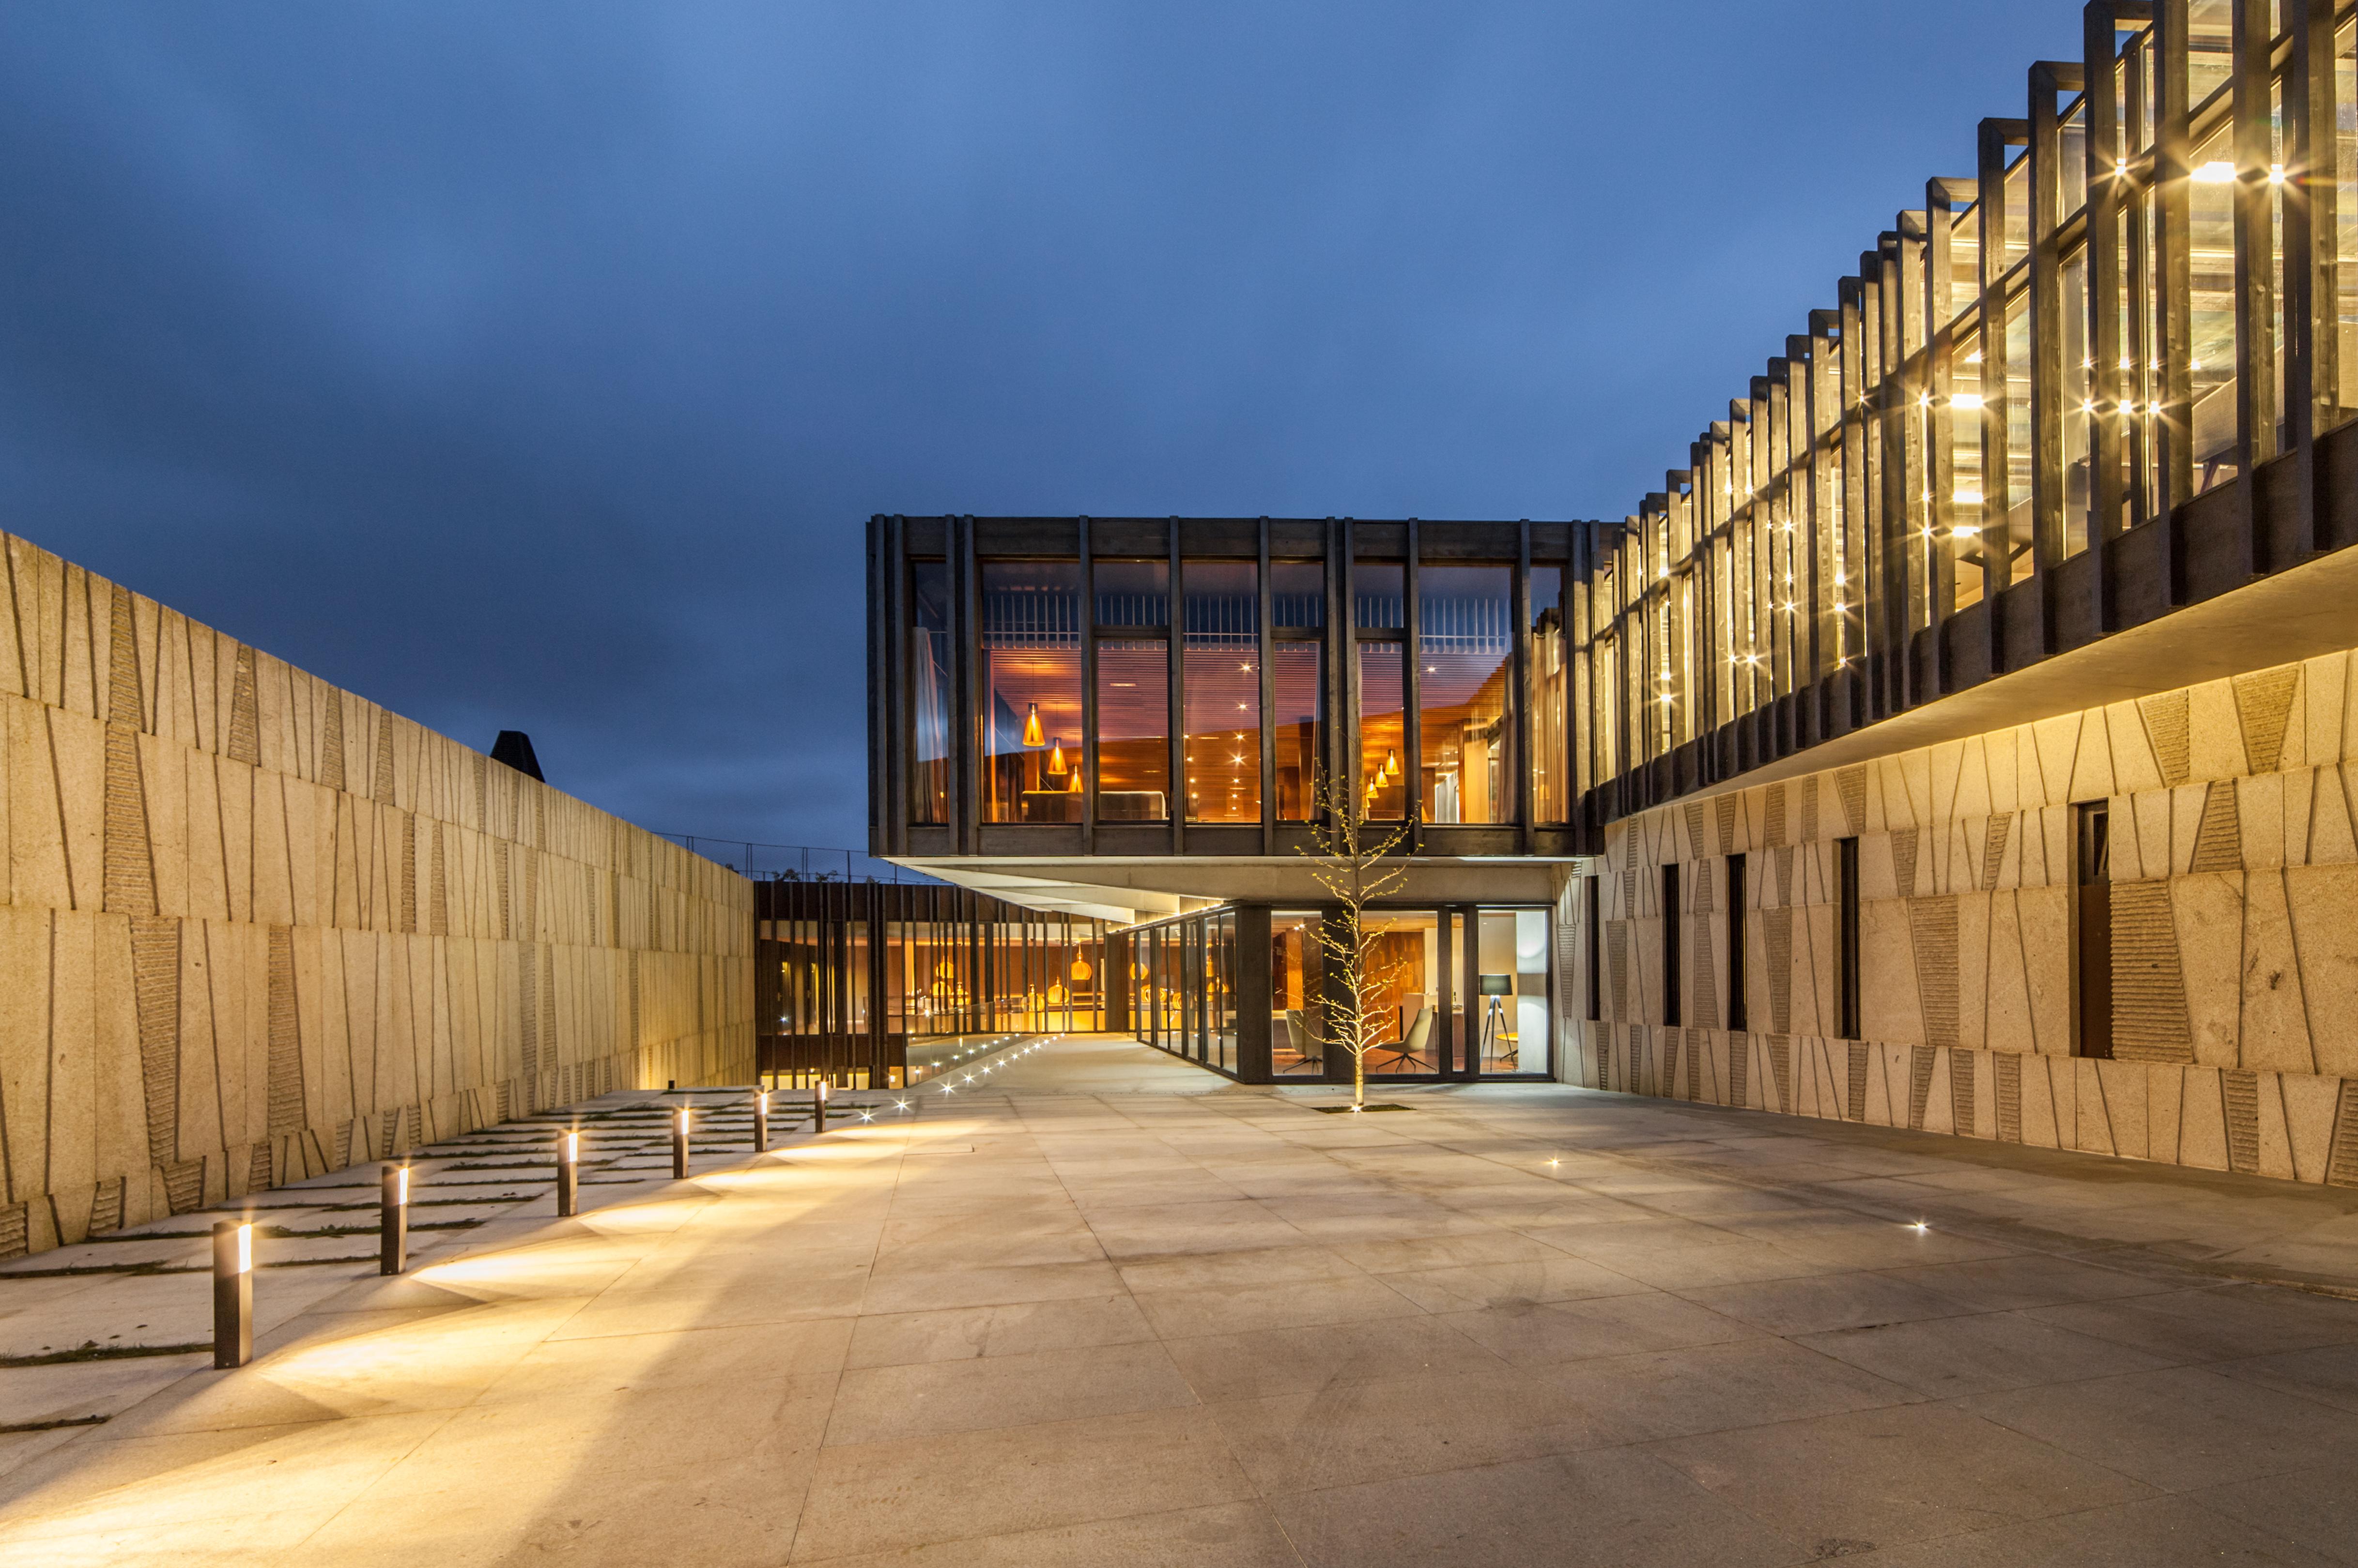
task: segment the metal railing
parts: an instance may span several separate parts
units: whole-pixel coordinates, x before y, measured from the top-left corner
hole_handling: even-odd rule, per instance
[[[919,884],[937,883],[940,880],[857,851],[840,848],[775,844],[657,831],[657,835],[752,880],[795,881],[866,881]]]

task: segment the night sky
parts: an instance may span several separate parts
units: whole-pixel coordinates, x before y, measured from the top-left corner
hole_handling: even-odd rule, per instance
[[[1976,119],[2022,114],[2029,62],[2080,57],[2080,8],[2065,0],[1819,0],[1812,4],[240,4],[74,0],[0,10],[0,525],[483,750],[501,727],[530,730],[551,783],[653,828],[792,843],[864,845],[861,540],[871,513],[1566,517],[1623,515],[1671,465],[1934,174],[1971,174]]]

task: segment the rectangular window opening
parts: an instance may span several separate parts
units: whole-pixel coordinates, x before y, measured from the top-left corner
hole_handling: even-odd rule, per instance
[[[1260,782],[1260,620],[1258,567],[1251,563],[1190,561],[1184,563],[1184,626],[1182,650],[1185,719],[1184,760],[1189,821],[1257,823],[1261,819]]]
[[[1585,879],[1583,917],[1585,947],[1585,1016],[1590,1022],[1602,1019],[1601,944],[1601,876],[1592,874]]]
[[[1734,1033],[1747,1030],[1747,999],[1746,910],[1747,880],[1745,855],[1733,853],[1726,860],[1726,927],[1728,992],[1726,1028]]]
[[[1661,867],[1662,982],[1662,1024],[1674,1027],[1681,1025],[1681,913],[1680,867],[1674,863]]]
[[[2075,987],[2077,994],[2075,1054],[2108,1060],[2114,1055],[2112,1005],[2112,948],[2109,896],[2108,802],[2092,802],[2075,806],[2076,872],[2073,916],[2076,932]]]
[[[1861,1037],[1860,956],[1860,907],[1858,839],[1852,838],[1836,840],[1839,911],[1838,925],[1838,1037],[1851,1041]]]

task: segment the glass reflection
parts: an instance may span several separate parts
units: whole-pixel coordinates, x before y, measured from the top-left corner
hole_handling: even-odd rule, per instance
[[[949,822],[951,674],[949,578],[946,561],[917,561],[911,566],[911,642],[908,683],[912,735],[909,804],[911,822],[921,825],[941,825]]]
[[[1309,821],[1315,798],[1314,783],[1319,770],[1319,735],[1323,711],[1324,648],[1317,643],[1279,643],[1273,647],[1272,690],[1273,694],[1272,735],[1277,816],[1281,822]]]
[[[1949,427],[1952,443],[1952,488],[1951,512],[1954,561],[1953,608],[1962,609],[1980,601],[1985,594],[1982,537],[1985,480],[1983,457],[1985,420],[1980,341],[1977,331],[1960,338],[1956,346]]]
[[[1162,821],[1169,816],[1169,703],[1166,636],[1169,621],[1169,565],[1163,561],[1103,560],[1093,563],[1097,657],[1097,812],[1100,822]],[[1124,632],[1155,636],[1121,636]]]
[[[984,720],[984,819],[990,822],[1061,823],[1080,820],[1081,758],[1080,643],[1078,566],[1073,562],[987,562],[982,566],[981,663],[988,705]]]
[[[1260,818],[1260,621],[1256,564],[1190,561],[1184,564],[1184,637],[1183,646],[1185,727],[1185,762],[1189,820],[1202,822],[1259,822]]]
[[[1372,820],[1397,821],[1404,816],[1407,799],[1407,769],[1402,759],[1405,746],[1404,649],[1401,643],[1367,642],[1357,644],[1360,697],[1360,786],[1363,816]]]
[[[2059,272],[2062,386],[2060,418],[2064,485],[2062,555],[2068,558],[2088,548],[2093,495],[2092,448],[2094,427],[2093,395],[2093,365],[2089,311],[2087,250],[2083,245],[2063,259]]]
[[[1479,1011],[1476,1024],[1479,1070],[1485,1074],[1545,1074],[1551,1070],[1548,952],[1548,912],[1541,910],[1482,910],[1477,915],[1476,997]]]
[[[1439,950],[1440,918],[1430,912],[1370,913],[1365,920],[1373,941],[1368,969],[1387,1026],[1387,1038],[1367,1055],[1366,1071],[1370,1075],[1428,1074],[1438,1072],[1444,1041],[1436,1038],[1442,967]]]
[[[2194,461],[2193,488],[2198,493],[2235,476],[2237,465],[2236,351],[2233,204],[2234,189],[2232,142],[2224,128],[2206,140],[2191,157],[2192,176],[2189,182],[2190,310],[2190,449]]]
[[[1325,568],[1315,562],[1274,562],[1270,568],[1272,634],[1272,687],[1271,740],[1276,818],[1287,822],[1309,821],[1315,798],[1315,782],[1321,764],[1320,738],[1324,711],[1324,643],[1316,636],[1325,627]]]
[[[1569,668],[1566,658],[1561,566],[1533,566],[1530,574],[1531,645],[1528,653],[1532,770],[1531,794],[1534,822],[1541,826],[1568,822],[1570,773],[1566,762]]]
[[[1510,704],[1512,568],[1424,565],[1420,572],[1418,633],[1422,769],[1420,780],[1423,818],[1432,823],[1496,823],[1514,820]]]
[[[1318,1037],[1325,1026],[1324,956],[1318,938],[1322,916],[1314,912],[1276,912],[1271,916],[1271,1038],[1272,1069],[1277,1076],[1293,1075],[1316,1076],[1324,1071],[1324,1051]]]
[[[1100,640],[1098,644],[1098,815],[1100,821],[1157,821],[1168,818],[1168,685],[1165,642]]]

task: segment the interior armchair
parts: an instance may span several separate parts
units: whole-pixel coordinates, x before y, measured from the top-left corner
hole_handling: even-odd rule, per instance
[[[1392,1043],[1389,1054],[1371,1065],[1373,1070],[1387,1070],[1404,1063],[1430,1070],[1431,1065],[1423,1055],[1428,1044],[1435,1014],[1434,1009],[1427,1005],[1421,1008],[1401,1040]]]
[[[1303,1009],[1288,1009],[1283,1014],[1287,1042],[1298,1059],[1285,1068],[1285,1072],[1323,1070],[1323,1049],[1310,1033]]]

